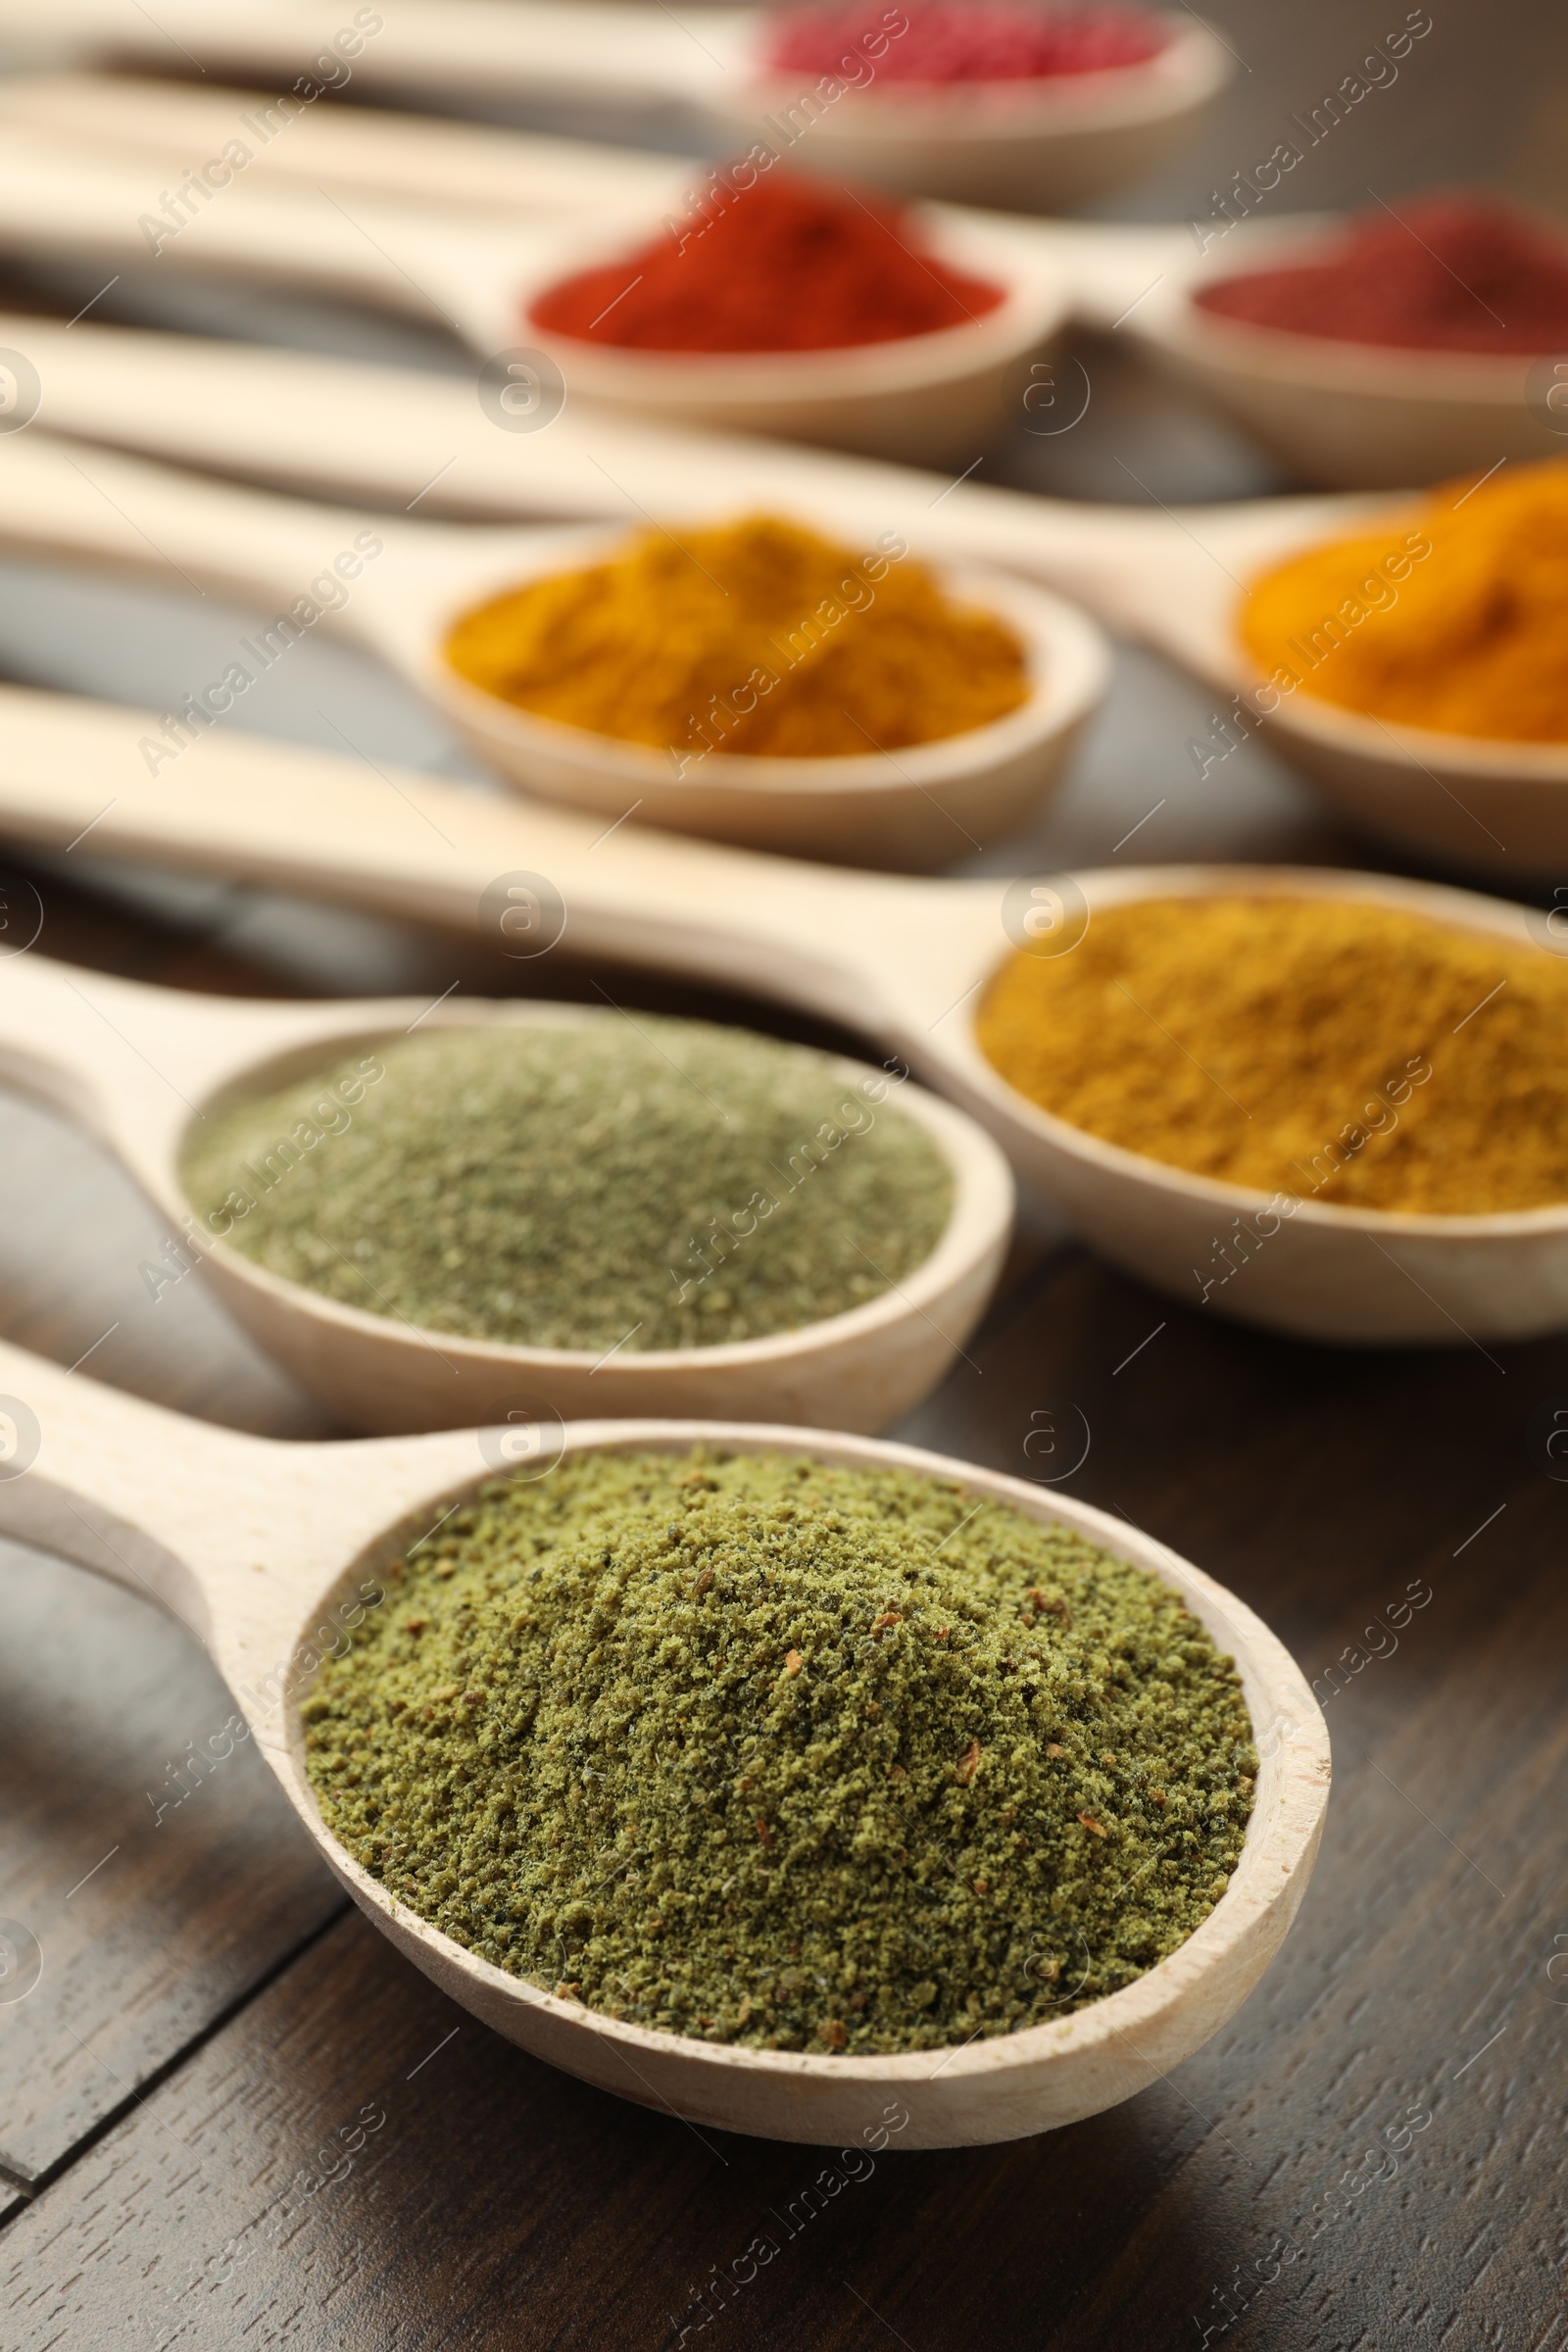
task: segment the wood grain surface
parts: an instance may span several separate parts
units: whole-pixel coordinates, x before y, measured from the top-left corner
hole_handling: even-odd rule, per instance
[[[1033,1216],[966,1365],[895,1434],[1065,1489],[1127,1516],[1233,1587],[1282,1635],[1320,1693],[1336,1747],[1336,1789],[1316,1880],[1278,1963],[1228,2029],[1163,2084],[1099,2119],[1012,2147],[934,2154],[813,2151],[697,2132],[551,2073],[456,2010],[333,1895],[243,1750],[152,1827],[170,1767],[229,1710],[186,1635],[122,1593],[34,1555],[0,1555],[0,1909],[47,1947],[37,1988],[0,2005],[0,2343],[7,2352],[296,2345],[304,2352],[500,2352],[741,2341],[770,2352],[1118,2351],[1224,2343],[1240,2352],[1563,2352],[1568,2231],[1562,2087],[1568,2054],[1567,1487],[1544,1442],[1568,1395],[1568,1343],[1368,1355],[1270,1341],[1175,1306],[1115,1276]],[[324,1425],[191,1279],[152,1299],[138,1268],[162,1239],[156,1218],[89,1141],[10,1096],[0,1098],[0,1333],[133,1391],[238,1427],[309,1437]],[[512,990],[519,974],[472,945],[263,894],[94,865],[89,843],[51,863],[0,860],[43,895],[49,953],[97,968],[239,995]],[[1433,4],[1434,32],[1301,167],[1293,204],[1348,204],[1471,173],[1568,211],[1568,73],[1561,17],[1528,1]],[[1107,860],[1130,825],[1140,858],[1271,855],[1387,863],[1327,822],[1259,746],[1198,778],[1188,745],[1209,718],[1200,691],[1136,656],[1045,831],[990,866]],[[164,707],[214,671],[235,617],[197,601],[0,565],[0,669]],[[1113,342],[1085,349],[1098,395],[1081,431],[999,450],[994,476],[1076,496],[1232,496],[1271,486],[1270,466],[1193,406],[1132,371]],[[1246,63],[1201,148],[1117,211],[1186,219],[1269,148],[1404,12],[1343,0],[1309,13],[1228,0],[1222,27]],[[458,774],[463,756],[373,665],[308,646],[251,717],[266,730]],[[434,339],[211,290],[172,297],[145,273],[100,310],[448,366]],[[713,1014],[854,1050],[866,1043],[763,1006],[564,960],[526,971],[529,991]],[[35,299],[68,317],[101,279],[34,281]]]

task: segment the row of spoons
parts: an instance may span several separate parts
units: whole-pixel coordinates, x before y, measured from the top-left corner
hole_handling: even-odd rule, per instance
[[[1040,210],[1075,204],[1154,170],[1190,133],[1232,71],[1233,53],[1192,15],[1152,15],[1160,45],[1148,60],[1108,71],[1004,83],[898,84],[863,56],[855,74],[865,81],[825,106],[802,107],[813,76],[776,72],[767,64],[767,23],[760,11],[703,9],[700,35],[667,10],[597,0],[403,0],[388,19],[375,10],[324,11],[304,0],[245,0],[217,14],[202,0],[174,0],[152,18],[131,0],[68,0],[43,24],[17,0],[3,0],[0,27],[16,50],[137,61],[181,75],[198,53],[203,75],[228,70],[252,79],[277,74],[288,89],[318,60],[316,87],[367,86],[482,103],[539,96],[646,110],[673,104],[706,121],[716,142],[747,144],[772,116],[790,121],[801,165],[911,192]]]
[[[9,837],[63,849],[90,825],[99,849],[117,857],[299,890],[498,938],[497,884],[545,878],[579,952],[708,979],[829,1016],[884,1043],[949,1102],[902,1090],[954,1170],[955,1208],[939,1250],[904,1291],[798,1333],[720,1348],[594,1358],[514,1347],[442,1344],[271,1276],[220,1241],[201,1244],[226,1304],[306,1388],[360,1427],[430,1427],[505,1413],[523,1396],[561,1413],[746,1410],[761,1419],[827,1418],[874,1430],[929,1389],[981,1313],[1007,1239],[1013,1200],[1003,1160],[1109,1258],[1187,1303],[1321,1341],[1444,1345],[1533,1336],[1568,1318],[1568,1208],[1443,1217],[1302,1203],[1283,1219],[1263,1194],[1181,1170],[1101,1141],[1025,1100],[991,1066],[974,1035],[975,1001],[992,973],[1064,899],[1095,912],[1144,900],[1236,892],[1367,904],[1424,914],[1491,939],[1543,948],[1524,908],[1462,892],[1384,877],[1290,868],[1153,867],[1033,880],[933,881],[853,873],[662,838],[627,823],[606,838],[593,822],[409,775],[404,803],[351,762],[210,733],[153,783],[137,747],[152,718],[12,689],[0,690],[0,821]],[[198,1111],[266,1095],[278,1073],[420,1025],[584,1018],[549,1005],[236,1005],[95,978],[80,985],[33,953],[0,959],[0,1065],[102,1132],[165,1214],[183,1229],[180,1153]]]
[[[1218,315],[1197,299],[1207,284],[1244,270],[1287,266],[1321,249],[1336,224],[1324,216],[1214,223],[1201,241],[1185,228],[1035,220],[934,205],[919,216],[934,255],[1004,289],[999,307],[960,327],[841,350],[730,355],[621,350],[523,322],[543,289],[580,269],[617,259],[670,220],[688,220],[706,173],[702,163],[337,108],[268,127],[255,95],[74,76],[42,76],[0,83],[0,116],[10,128],[0,166],[0,242],[17,251],[147,267],[155,239],[159,270],[232,274],[348,296],[446,323],[483,360],[530,342],[558,363],[571,394],[641,416],[799,438],[914,462],[968,461],[1018,399],[1025,362],[1059,337],[1070,319],[1124,334],[1222,406],[1299,478],[1341,488],[1396,487],[1560,451],[1548,414],[1527,397],[1531,364],[1526,358],[1389,349],[1281,331]],[[214,193],[196,175],[237,135],[256,155]],[[162,235],[154,179],[182,192],[175,233]]]
[[[344,1446],[279,1446],[187,1424],[3,1348],[0,1378],[35,1422],[38,1459],[0,1482],[0,1527],[158,1596],[207,1640],[316,1848],[368,1916],[442,1987],[508,2037],[604,2086],[719,2128],[820,2142],[852,2132],[869,2090],[905,2101],[910,2146],[1000,2139],[1068,2122],[1138,2090],[1196,2049],[1247,1997],[1290,1926],[1311,1871],[1326,1804],[1329,1755],[1321,1715],[1284,1648],[1236,1598],[1119,1520],[992,1473],[956,1468],[969,1492],[1070,1527],[1166,1581],[1235,1658],[1261,1751],[1255,1809],[1230,1888],[1187,1945],[1124,1992],[1057,2025],[948,2053],[859,2062],[714,2046],[608,2019],[495,1969],[415,1918],[348,1856],[325,1828],[305,1773],[299,1698],[320,1653],[401,1549],[500,1465],[476,1431]],[[409,1005],[236,1008],[65,973],[28,954],[0,965],[0,1042],[6,1069],[99,1124],[166,1213],[179,1217],[178,1146],[192,1106],[263,1086],[281,1064],[408,1026]],[[810,872],[656,839],[590,841],[583,825],[575,845],[559,832],[551,852],[580,938],[648,941],[651,956],[735,970],[774,962],[779,990],[800,985]],[[432,898],[429,851],[415,869],[393,851],[384,816],[332,800],[348,771],[208,736],[154,787],[143,777],[95,811],[106,848],[168,823],[191,786],[200,810],[182,857],[231,869],[300,861],[313,888],[331,887],[327,840],[346,821],[361,892]],[[948,1235],[894,1308],[789,1337],[757,1389],[731,1364],[724,1394],[752,1404],[770,1375],[798,1412],[806,1374],[820,1418],[841,1396],[881,1423],[922,1344],[906,1301],[948,1323],[942,1353],[978,1314],[1005,1240],[1011,1190],[994,1148],[967,1118],[908,1089],[906,1097],[954,1166],[956,1198]],[[408,1398],[397,1331],[244,1268],[219,1245],[208,1259],[227,1301],[313,1386],[325,1381],[372,1428],[442,1417]],[[951,1479],[953,1463],[864,1440],[713,1423],[620,1421],[562,1429],[563,1453],[625,1446],[785,1448],[835,1463],[892,1464]],[[45,839],[52,819],[22,812],[29,794],[109,787],[114,759],[63,756],[71,729],[114,722],[41,698],[6,695],[16,827]],[[938,969],[907,895],[942,887],[827,874],[827,886],[893,895],[875,923],[844,902],[814,980],[845,1009],[847,933]],[[438,887],[475,906],[511,862],[542,862],[549,829],[580,824],[452,794],[452,819],[514,829],[476,896],[449,872]],[[70,509],[61,464],[44,446],[12,471],[26,538],[28,498]],[[284,515],[257,516],[237,570],[294,561],[305,545]],[[706,925],[676,900],[648,915],[651,865],[661,858],[713,892]],[[573,1371],[508,1349],[507,1382]],[[787,921],[757,921],[769,877],[791,903]],[[984,979],[1006,935],[956,958]],[[488,1007],[484,1020],[580,1016]],[[947,1008],[972,1060],[962,998]],[[200,788],[233,760],[228,794]],[[177,510],[179,483],[148,486]],[[473,1020],[439,1006],[418,1019]]]
[[[635,803],[644,822],[769,849],[920,870],[1010,835],[1058,775],[1109,678],[1107,648],[1073,597],[1112,628],[1154,644],[1254,723],[1255,676],[1236,627],[1248,576],[1300,547],[1352,530],[1371,509],[1366,501],[1304,497],[1171,513],[1049,501],[743,437],[693,437],[568,409],[544,434],[498,432],[463,384],[232,346],[0,317],[0,341],[28,359],[39,382],[37,423],[68,434],[196,458],[219,468],[360,488],[393,505],[415,502],[439,469],[454,497],[492,511],[718,516],[764,503],[845,538],[902,530],[917,554],[954,559],[953,585],[1004,617],[1029,651],[1030,700],[996,724],[898,755],[792,762],[715,754],[686,775],[659,751],[542,719],[464,683],[442,653],[449,621],[505,584],[602,554],[604,534],[385,518],[285,499],[51,440],[35,426],[0,438],[0,544],[178,577],[286,611],[339,549],[367,530],[384,546],[334,619],[403,672],[509,781],[619,818]],[[1266,720],[1271,739],[1361,828],[1471,864],[1549,872],[1568,845],[1568,746],[1473,739],[1382,722],[1301,692]]]
[[[1321,1715],[1281,1646],[1232,1596],[1118,1521],[1013,1482],[960,1469],[968,1490],[1075,1528],[1168,1581],[1237,1659],[1261,1752],[1256,1808],[1233,1886],[1190,1943],[1132,1988],[1063,2024],[949,2055],[857,2064],[709,2047],[598,2017],[496,1971],[409,1916],[328,1836],[306,1780],[292,1668],[305,1680],[338,1604],[497,1464],[471,1432],[344,1447],[278,1448],[186,1426],[5,1350],[0,1376],[31,1403],[43,1443],[33,1476],[0,1482],[0,1525],[155,1592],[203,1631],[258,1730],[308,1833],[358,1902],[418,1966],[499,2031],[593,2081],[721,2127],[819,2141],[851,2130],[869,2086],[907,2100],[913,2145],[1001,2138],[1094,2113],[1180,2061],[1231,2014],[1268,1963],[1300,1900],[1321,1828],[1329,1765]],[[106,848],[175,829],[181,860],[300,880],[474,916],[499,875],[549,864],[581,941],[719,971],[861,1016],[968,1104],[1092,1226],[1102,1212],[1134,1264],[1220,1192],[1080,1137],[1021,1102],[983,1064],[970,1028],[969,1003],[1011,941],[999,885],[949,886],[819,872],[647,837],[594,840],[581,820],[449,795],[454,863],[432,890],[432,853],[394,850],[383,805],[353,807],[357,776],[208,735],[155,785],[79,757]],[[8,1068],[95,1118],[168,1214],[178,1216],[178,1145],[191,1105],[265,1087],[281,1062],[407,1026],[408,1005],[237,1008],[69,976],[26,955],[0,971],[0,1027]],[[359,1413],[396,1390],[405,1368],[344,1310],[228,1262],[220,1245],[211,1266],[231,1305],[307,1379],[332,1362]],[[1004,1240],[1010,1193],[993,1149],[959,1112],[916,1108],[951,1156],[958,1198],[942,1247],[951,1290],[927,1300],[957,1337],[977,1313]],[[61,738],[83,714],[40,698],[10,696],[10,823],[49,839],[64,782],[76,786]],[[897,1447],[781,1431],[633,1422],[563,1430],[564,1448],[700,1443],[801,1448],[828,1461],[892,1462],[950,1477],[955,1466]],[[74,505],[57,453],[13,442],[20,538],[89,552],[85,508],[136,483],[77,472]],[[1249,1271],[1270,1291],[1292,1261],[1300,1300],[1365,1301],[1359,1263],[1328,1282],[1324,1234],[1308,1219],[1303,1259],[1292,1224]],[[795,1376],[822,1357],[815,1408],[858,1385],[863,1410],[885,1417],[870,1362],[899,1331],[881,1330],[834,1363],[830,1326],[797,1336]],[[307,536],[254,505],[226,581],[294,588]],[[472,545],[429,568],[420,636],[403,636],[403,658],[417,668],[440,599],[475,576]],[[1085,877],[1090,910],[1130,893],[1223,888],[1234,875]],[[197,533],[200,500],[192,486],[155,476],[140,483],[177,545]],[[1248,877],[1248,887],[1395,894],[1398,886],[1291,875]],[[151,720],[98,713],[123,760]],[[466,824],[503,829],[465,875]],[[500,1371],[512,1384],[554,1371],[515,1349]],[[1460,917],[1495,931],[1510,913],[1465,901]],[[1340,1250],[1358,1220],[1318,1212]],[[1442,1250],[1444,1235],[1392,1238]],[[332,875],[332,839],[353,874]],[[396,1426],[377,1402],[369,1425]]]

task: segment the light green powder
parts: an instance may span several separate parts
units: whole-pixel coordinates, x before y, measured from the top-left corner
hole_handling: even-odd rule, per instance
[[[830,1055],[739,1031],[641,1014],[555,1026],[425,1031],[199,1126],[182,1171],[189,1198],[211,1226],[269,1271],[352,1305],[469,1339],[575,1350],[674,1348],[742,1341],[797,1328],[879,1298],[928,1258],[949,1222],[954,1187],[947,1161],[924,1130],[897,1106],[895,1084],[871,1073],[848,1078]]]

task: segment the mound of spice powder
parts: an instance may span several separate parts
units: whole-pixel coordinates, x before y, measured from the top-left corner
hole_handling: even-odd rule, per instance
[[[669,752],[679,775],[711,751],[757,758],[868,757],[982,727],[1023,704],[1031,690],[1026,654],[1014,631],[993,613],[955,602],[894,533],[863,556],[779,517],[761,514],[714,527],[640,533],[621,554],[578,571],[551,575],[499,595],[462,616],[447,638],[447,661],[469,683],[548,718]]]
[[[906,1470],[828,1469],[802,1458],[641,1453],[569,1458],[543,1481],[495,1485],[390,1574],[387,1596],[304,1702],[309,1775],[328,1828],[395,1898],[490,1962],[617,2019],[749,2047],[870,2053],[933,2047],[1053,2020],[1129,1983],[1186,1940],[1221,1896],[1242,1850],[1257,1761],[1236,1672],[1173,1590],[1074,1534]]]
[[[525,315],[529,325],[608,347],[688,353],[757,353],[839,349],[932,333],[977,320],[1003,304],[1004,288],[953,267],[931,250],[914,215],[881,194],[841,189],[809,178],[775,172],[735,193],[726,208],[673,237],[666,231],[626,255],[564,278],[535,299]]]
[[[1239,617],[1241,638],[1277,695],[1302,690],[1336,704],[1413,726],[1483,738],[1561,743],[1568,734],[1568,463],[1555,459],[1439,486],[1425,502],[1347,538],[1307,547],[1250,582]]]
[[[838,77],[858,47],[873,58],[878,80],[934,84],[1046,78],[1115,70],[1144,64],[1169,45],[1170,32],[1157,17],[1139,9],[1115,6],[1050,8],[1028,0],[907,0],[898,11],[878,10],[858,0],[856,5],[798,8],[781,13],[772,23],[769,64],[773,70]],[[853,88],[862,77],[858,71],[848,77]]]
[[[1384,208],[1352,218],[1316,258],[1209,282],[1195,296],[1199,306],[1218,316],[1312,337],[1395,348],[1502,355],[1538,355],[1568,347],[1568,236],[1494,196],[1456,191],[1400,201],[1396,215]]]
[[[357,1307],[467,1339],[593,1352],[711,1346],[794,1329],[878,1298],[929,1257],[950,1218],[954,1183],[946,1158],[873,1073],[855,1080],[827,1054],[692,1021],[588,1013],[579,1023],[423,1032],[381,1048],[383,1073],[349,1112],[323,1077],[310,1078],[211,1120],[198,1131],[183,1171],[188,1198],[233,1245],[271,1273]]]
[[[1099,910],[1074,950],[1055,956],[1013,956],[989,986],[977,1016],[977,1038],[988,1059],[1017,1091],[1058,1117],[1125,1150],[1225,1182],[1346,1207],[1449,1215],[1524,1210],[1568,1202],[1568,964],[1550,953],[1372,904],[1240,896],[1158,900]]]

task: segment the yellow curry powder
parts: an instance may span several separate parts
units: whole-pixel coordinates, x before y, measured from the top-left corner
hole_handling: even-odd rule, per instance
[[[1240,896],[1153,901],[1098,911],[1075,950],[1053,956],[1016,953],[988,986],[976,1022],[982,1052],[1011,1086],[1063,1120],[1124,1149],[1220,1181],[1348,1207],[1446,1214],[1522,1210],[1568,1201],[1568,964],[1545,949],[1512,944],[1372,904]]]
[[[1023,704],[1032,688],[1024,649],[1010,628],[990,612],[954,603],[894,532],[861,556],[786,520],[759,514],[720,527],[641,533],[611,561],[522,584],[466,612],[448,635],[447,660],[462,676],[489,693],[556,721],[671,752],[679,773],[713,751],[765,758],[864,756],[955,735],[987,724]]]
[[[1252,582],[1239,620],[1244,642],[1265,680],[1259,707],[1268,710],[1298,690],[1386,720],[1475,737],[1557,743],[1568,736],[1568,462],[1550,461],[1501,469],[1478,488],[1471,477],[1439,486],[1427,500],[1350,537],[1304,550]]]

